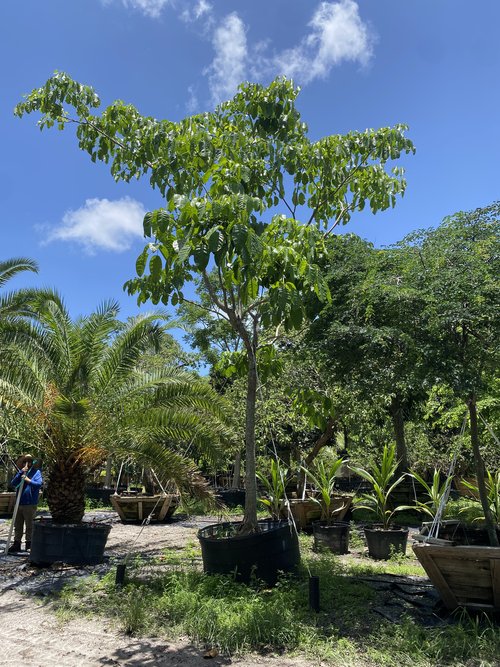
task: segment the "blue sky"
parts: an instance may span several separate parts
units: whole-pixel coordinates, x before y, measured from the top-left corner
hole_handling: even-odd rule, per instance
[[[348,229],[380,245],[392,244],[414,229],[438,224],[445,215],[486,205],[500,197],[499,47],[500,4],[495,0],[369,0],[322,2],[312,0],[86,0],[0,0],[0,138],[3,158],[0,164],[0,257],[29,256],[39,261],[40,275],[12,283],[56,286],[63,295],[73,316],[88,313],[106,298],[119,299],[124,317],[137,312],[135,300],[122,291],[123,282],[134,275],[135,260],[142,248],[142,213],[162,205],[161,197],[144,183],[115,184],[104,165],[95,165],[78,149],[72,132],[38,131],[35,117],[15,118],[11,110],[24,94],[43,83],[57,68],[94,87],[105,105],[118,98],[135,105],[143,114],[176,120],[188,114],[211,109],[216,102],[231,96],[240,80],[269,81],[280,73],[290,75],[303,88],[297,103],[313,137],[407,122],[418,153],[405,159],[408,192],[392,211],[355,216]]]

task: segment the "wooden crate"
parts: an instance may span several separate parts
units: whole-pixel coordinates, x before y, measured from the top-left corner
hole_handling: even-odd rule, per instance
[[[500,548],[485,546],[446,546],[430,544],[416,544],[412,545],[416,556],[425,570],[431,581],[438,591],[446,607],[451,610],[461,607],[491,611],[500,611]]]
[[[313,522],[320,519],[321,515],[321,508],[319,504],[311,498],[289,500],[290,511],[298,529],[305,530],[306,528],[311,527]],[[334,521],[342,521],[346,515],[352,503],[353,496],[349,495],[340,494],[333,496],[331,508],[337,510],[333,518]],[[282,509],[282,517],[287,519],[287,507]]]
[[[178,506],[179,502],[179,498],[178,494],[169,494],[147,495],[140,494],[130,495],[121,495],[115,494],[110,497],[111,503],[123,522],[131,522],[142,521],[147,518],[152,513],[150,521],[155,522],[160,522],[170,517]]]
[[[14,509],[16,497],[16,492],[0,492],[0,515],[12,515]]]

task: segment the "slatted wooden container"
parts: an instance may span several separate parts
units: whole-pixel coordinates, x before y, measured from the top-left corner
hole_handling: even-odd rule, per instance
[[[122,522],[131,522],[144,521],[152,512],[151,522],[160,522],[170,518],[179,504],[179,498],[178,494],[168,494],[146,495],[141,494],[127,495],[121,495],[115,494],[110,497],[111,504],[119,515]]]
[[[16,497],[16,492],[0,492],[0,515],[7,516],[12,515],[14,509]]]
[[[319,504],[311,498],[289,500],[290,511],[298,529],[304,530],[311,527],[314,521],[319,520],[321,516],[321,508]],[[353,496],[349,495],[340,494],[333,496],[331,510],[338,510],[333,516],[333,520],[336,522],[342,521],[346,515],[352,503]],[[288,518],[286,507],[282,509],[282,518]]]
[[[414,543],[413,548],[414,552],[448,609],[453,610],[459,607],[489,611],[500,611],[500,548],[485,546],[449,546],[430,544],[420,544]]]

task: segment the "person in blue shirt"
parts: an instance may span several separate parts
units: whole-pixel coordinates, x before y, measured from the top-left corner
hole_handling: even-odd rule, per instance
[[[22,480],[23,480],[21,495],[14,525],[14,541],[9,549],[9,553],[17,552],[21,550],[21,542],[24,530],[25,528],[25,548],[28,552],[31,547],[31,541],[33,522],[36,512],[38,502],[39,492],[42,485],[42,475],[40,469],[40,462],[36,460],[30,455],[24,455],[18,463],[19,470],[11,482],[11,486],[20,489]]]

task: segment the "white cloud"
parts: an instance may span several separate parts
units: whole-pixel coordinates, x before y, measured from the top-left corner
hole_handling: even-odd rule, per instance
[[[212,11],[212,4],[207,0],[196,0],[192,3],[185,0],[100,0],[104,5],[108,5],[114,2],[120,2],[125,7],[137,10],[154,19],[159,18],[164,8],[169,6],[176,10],[180,4],[184,7],[179,12],[179,17],[186,22],[195,22],[202,18],[206,21]]]
[[[209,78],[209,84],[212,100],[215,104],[233,95],[236,91],[237,87],[245,78],[247,62],[247,44],[244,23],[234,11],[225,17],[213,33],[212,42],[215,52],[215,57],[207,71]]]
[[[196,90],[194,86],[189,86],[188,89],[189,98],[186,104],[186,109],[187,113],[191,115],[195,114],[199,107],[198,96],[197,98]]]
[[[315,79],[327,76],[332,68],[344,61],[354,61],[366,66],[373,53],[373,37],[367,25],[361,20],[357,3],[353,0],[341,0],[337,2],[321,2],[309,24],[311,29],[298,46],[284,51],[275,57],[274,64],[280,73],[295,78],[302,83],[308,83]]]
[[[136,9],[143,12],[146,15],[152,18],[158,18],[161,14],[162,10],[168,5],[172,5],[175,0],[121,0],[121,4],[127,8],[131,7],[132,9]],[[108,5],[117,0],[101,0],[102,4]]]
[[[46,239],[47,243],[56,240],[74,242],[83,246],[87,251],[92,253],[98,250],[121,252],[130,248],[134,240],[143,237],[143,219],[146,212],[141,203],[128,197],[113,201],[106,199],[87,199],[80,209],[66,211],[59,226],[50,228]]]
[[[198,0],[193,7],[185,7],[180,15],[181,19],[187,22],[192,22],[197,21],[202,18],[206,19],[211,15],[213,7],[211,3],[206,0]]]

